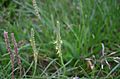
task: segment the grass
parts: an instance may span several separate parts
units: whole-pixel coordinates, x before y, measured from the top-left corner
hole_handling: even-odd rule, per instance
[[[120,23],[119,24],[120,18],[120,1],[118,0],[61,0],[36,0],[36,3],[32,4],[32,0],[25,0],[21,1],[17,0],[5,1],[7,0],[0,0],[0,36],[1,34],[0,41],[0,77],[4,79],[5,78],[10,79],[12,75],[12,72],[9,54],[7,51],[4,39],[4,31],[8,32],[8,37],[12,33],[14,33],[15,38],[18,44],[18,52],[21,60],[22,68],[22,77],[19,76],[19,67],[15,64],[19,63],[15,60],[14,74],[15,78],[19,78],[48,79],[69,79],[76,76],[80,77],[82,79],[119,79],[120,69],[120,64],[119,66],[120,60]],[[11,51],[14,52],[14,45],[10,40],[11,47]],[[31,29],[34,29],[34,35],[31,34]],[[30,39],[34,40],[36,42],[29,42]],[[56,46],[58,46],[59,50],[56,50]],[[35,59],[35,53],[37,53],[37,57]],[[60,51],[59,55],[56,53]],[[32,47],[31,44],[35,44]],[[37,3],[37,8],[36,10],[36,5]],[[55,43],[56,40],[56,45]],[[62,45],[61,43],[62,40]]]

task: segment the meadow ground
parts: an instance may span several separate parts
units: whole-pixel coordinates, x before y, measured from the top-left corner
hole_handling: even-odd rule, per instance
[[[21,78],[24,79],[30,78],[31,79],[71,79],[77,75],[80,79],[120,79],[120,22],[120,0],[35,0],[20,0],[0,0],[0,79],[9,79],[14,76],[17,79]],[[5,43],[7,33],[8,31],[9,43]],[[12,51],[7,51],[10,45]],[[15,45],[17,41],[17,47]],[[16,48],[19,51],[15,51]],[[16,53],[16,52],[18,52],[18,57]],[[14,69],[11,67],[14,66]],[[21,68],[21,73],[20,71]]]

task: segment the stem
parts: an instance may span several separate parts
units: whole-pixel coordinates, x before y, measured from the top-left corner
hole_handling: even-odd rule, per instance
[[[60,57],[61,63],[63,67],[63,74],[65,75],[66,74],[66,70],[65,66],[62,55]]]

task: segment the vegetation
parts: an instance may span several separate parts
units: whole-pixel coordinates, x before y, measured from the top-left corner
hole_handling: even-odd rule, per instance
[[[32,79],[72,79],[77,76],[81,79],[119,79],[120,77],[120,38],[120,0],[0,0],[0,58],[0,79],[15,79],[13,78],[20,79],[20,78],[25,79],[29,78]]]

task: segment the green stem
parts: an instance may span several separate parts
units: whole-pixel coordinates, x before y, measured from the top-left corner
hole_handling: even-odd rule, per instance
[[[65,66],[62,55],[60,57],[61,63],[63,67],[63,75],[67,74],[66,73],[66,69]]]

